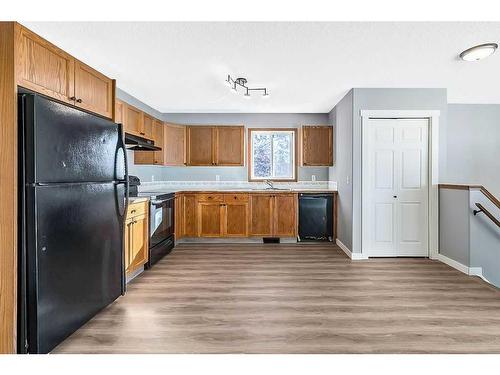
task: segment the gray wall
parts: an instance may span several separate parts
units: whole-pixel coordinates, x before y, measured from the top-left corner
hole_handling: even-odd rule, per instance
[[[352,248],[352,207],[353,203],[352,198],[352,161],[353,99],[353,90],[350,90],[344,97],[332,110],[329,114],[330,123],[334,125],[335,164],[329,171],[329,180],[337,182],[338,196],[338,210],[337,237],[344,245],[350,249]]]
[[[500,198],[500,105],[474,104],[449,104],[448,109],[448,118],[446,139],[447,143],[447,164],[446,177],[440,181],[452,183],[476,184],[483,185],[496,196]]]
[[[474,216],[472,211],[476,209],[475,203],[480,203],[498,219],[500,216],[500,209],[490,201],[477,189],[470,190],[469,201],[470,242],[470,267],[481,267],[483,276],[489,281],[500,288],[500,228],[482,213]]]
[[[439,253],[466,266],[470,265],[470,256],[469,245],[470,241],[469,222],[469,190],[443,189],[439,189],[439,224],[440,228],[439,235]]]
[[[362,158],[361,153],[362,145],[361,122],[360,110],[440,110],[439,129],[439,156],[440,178],[441,182],[446,175],[446,137],[447,111],[448,107],[447,100],[447,90],[434,88],[355,88],[353,91],[353,133],[352,137],[353,141],[352,158],[353,167],[352,178],[353,195],[352,230],[352,252],[361,252],[361,177],[362,173],[361,166],[361,162]]]

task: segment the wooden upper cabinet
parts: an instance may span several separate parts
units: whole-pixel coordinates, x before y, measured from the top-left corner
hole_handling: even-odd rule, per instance
[[[156,151],[152,154],[154,154],[154,165],[164,165],[164,159],[165,161],[164,154],[165,149],[164,142],[164,132],[165,128],[164,123],[160,121],[155,119],[153,122],[153,136],[154,144],[162,149],[161,151]]]
[[[253,236],[273,236],[273,220],[274,196],[270,194],[250,194],[250,234]]]
[[[144,118],[143,122],[142,129],[140,129],[139,134],[143,137],[150,139],[154,139],[153,136],[153,125],[154,119],[150,116],[146,114],[143,114]]]
[[[150,128],[151,134],[155,145],[163,149],[160,151],[134,151],[134,163],[136,164],[159,165],[163,165],[164,157],[163,158],[164,148],[164,126],[162,122],[149,116],[145,114],[144,117],[144,122]],[[144,136],[141,132],[140,136]]]
[[[303,126],[301,130],[302,140],[302,164],[305,166],[333,166],[333,126]]]
[[[17,37],[17,83],[21,86],[54,98],[64,102],[74,104],[74,77],[75,61],[73,57],[57,47],[20,25],[16,25]]]
[[[75,102],[77,106],[89,111],[94,112],[108,118],[112,118],[113,111],[114,89],[114,85],[113,80],[105,76],[94,69],[79,61],[75,60],[74,68],[75,74],[74,92]]]
[[[279,237],[293,237],[297,236],[297,194],[289,194],[279,193],[274,196],[274,236]]]
[[[193,166],[208,166],[215,165],[215,144],[216,128],[212,126],[187,126],[187,164]]]
[[[143,126],[144,117],[143,116],[143,112],[132,106],[125,103],[124,114],[124,123],[125,131],[132,134],[139,135]]]
[[[124,115],[125,103],[117,99],[115,101],[114,118],[114,122],[120,124],[120,123],[123,124],[124,119]]]
[[[164,159],[164,165],[171,166],[179,166],[186,165],[186,126],[170,124],[166,123],[164,127],[164,153],[163,151]]]
[[[113,117],[114,95],[114,81],[73,57],[59,48],[17,23],[16,49],[17,53],[16,73],[18,85],[109,118]]]
[[[218,126],[216,129],[216,157],[215,163],[220,166],[244,166],[244,126]]]

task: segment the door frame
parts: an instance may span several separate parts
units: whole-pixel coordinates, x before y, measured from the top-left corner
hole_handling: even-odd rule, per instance
[[[366,218],[364,214],[363,203],[366,199],[367,189],[367,178],[365,178],[365,171],[364,166],[368,165],[367,154],[367,150],[368,144],[365,130],[371,119],[424,119],[428,120],[429,127],[428,132],[428,256],[432,259],[436,259],[438,252],[439,220],[439,196],[438,192],[439,176],[439,122],[440,110],[361,110],[362,157],[362,169],[361,174],[362,178],[361,209],[361,250],[364,259],[370,256],[369,251],[365,247],[367,232],[366,227]]]

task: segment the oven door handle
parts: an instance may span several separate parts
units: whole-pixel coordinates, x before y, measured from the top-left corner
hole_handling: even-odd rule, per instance
[[[151,204],[156,205],[160,205],[166,202],[174,200],[174,198],[166,198],[168,199],[160,200],[151,200]]]

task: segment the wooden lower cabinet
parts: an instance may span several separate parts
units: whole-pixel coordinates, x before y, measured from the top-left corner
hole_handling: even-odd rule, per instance
[[[259,236],[264,237],[273,235],[273,223],[274,195],[270,194],[250,194],[251,231],[250,234],[253,236]]]
[[[198,233],[197,232],[197,217],[196,213],[197,209],[197,202],[195,194],[182,194],[182,216],[181,220],[182,222],[181,237],[196,237]]]
[[[297,194],[277,193],[279,194],[250,194],[250,201],[251,223],[251,230],[250,234],[253,236],[266,237],[295,237],[297,234]]]
[[[125,224],[125,236],[124,240],[125,244],[124,248],[125,254],[125,268],[127,275],[135,271],[144,265],[148,260],[149,252],[148,254],[149,245],[148,210],[147,208],[148,202],[141,202],[139,203],[132,203],[129,207]]]
[[[295,237],[297,233],[297,194],[280,193],[276,194],[220,193],[178,193],[176,197],[176,222],[175,226],[176,240],[185,237],[213,237],[217,238],[226,237]]]
[[[222,237],[223,234],[222,227],[223,205],[224,204],[216,201],[200,201],[197,203],[198,213],[197,211],[198,223],[198,237]]]
[[[249,237],[249,208],[248,195],[244,194],[229,194],[225,196],[223,208],[223,216],[222,229],[224,237]]]
[[[293,237],[297,236],[297,202],[298,198],[296,194],[285,194],[281,193],[274,196],[274,230],[273,235],[276,237]]]

